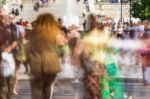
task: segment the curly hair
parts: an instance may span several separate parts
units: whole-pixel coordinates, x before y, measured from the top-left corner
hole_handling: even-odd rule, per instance
[[[57,22],[52,14],[48,13],[44,13],[44,14],[39,15],[35,21],[34,21],[32,25],[33,25],[33,33],[37,36],[41,38],[43,38],[51,41],[55,41],[57,36],[61,34],[61,30],[59,28],[58,22]]]

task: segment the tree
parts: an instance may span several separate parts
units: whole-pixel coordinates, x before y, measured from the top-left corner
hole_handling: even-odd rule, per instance
[[[2,5],[6,4],[6,0],[0,0],[0,5]]]
[[[139,18],[143,21],[146,20],[150,20],[150,8],[149,3],[150,5],[150,0],[131,0],[131,8],[132,12],[131,10],[132,13],[131,13],[133,17],[138,18]]]

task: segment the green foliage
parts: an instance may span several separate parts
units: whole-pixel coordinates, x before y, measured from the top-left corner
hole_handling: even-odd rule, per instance
[[[6,0],[0,0],[0,5],[2,5],[6,4]]]
[[[150,0],[131,0],[131,6],[132,12],[132,16],[136,18],[140,18],[142,20],[150,20]]]

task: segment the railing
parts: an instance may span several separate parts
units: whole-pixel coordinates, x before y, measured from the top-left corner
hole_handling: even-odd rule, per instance
[[[120,6],[120,2],[116,3],[106,2],[98,2],[94,4],[97,4],[95,5],[100,4],[109,4],[118,5],[119,4]],[[130,2],[124,2],[121,4],[126,5],[130,4],[128,3]]]

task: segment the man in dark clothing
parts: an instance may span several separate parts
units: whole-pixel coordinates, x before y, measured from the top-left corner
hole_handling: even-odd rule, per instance
[[[15,10],[16,9],[12,8],[11,13],[12,14],[14,15],[15,14]]]
[[[23,4],[21,4],[20,7],[21,13],[23,10]]]
[[[63,20],[60,18],[58,18],[58,22],[61,30],[67,35],[67,34],[69,31],[63,24]]]
[[[19,10],[17,8],[15,11],[15,15],[18,16],[19,16]]]

